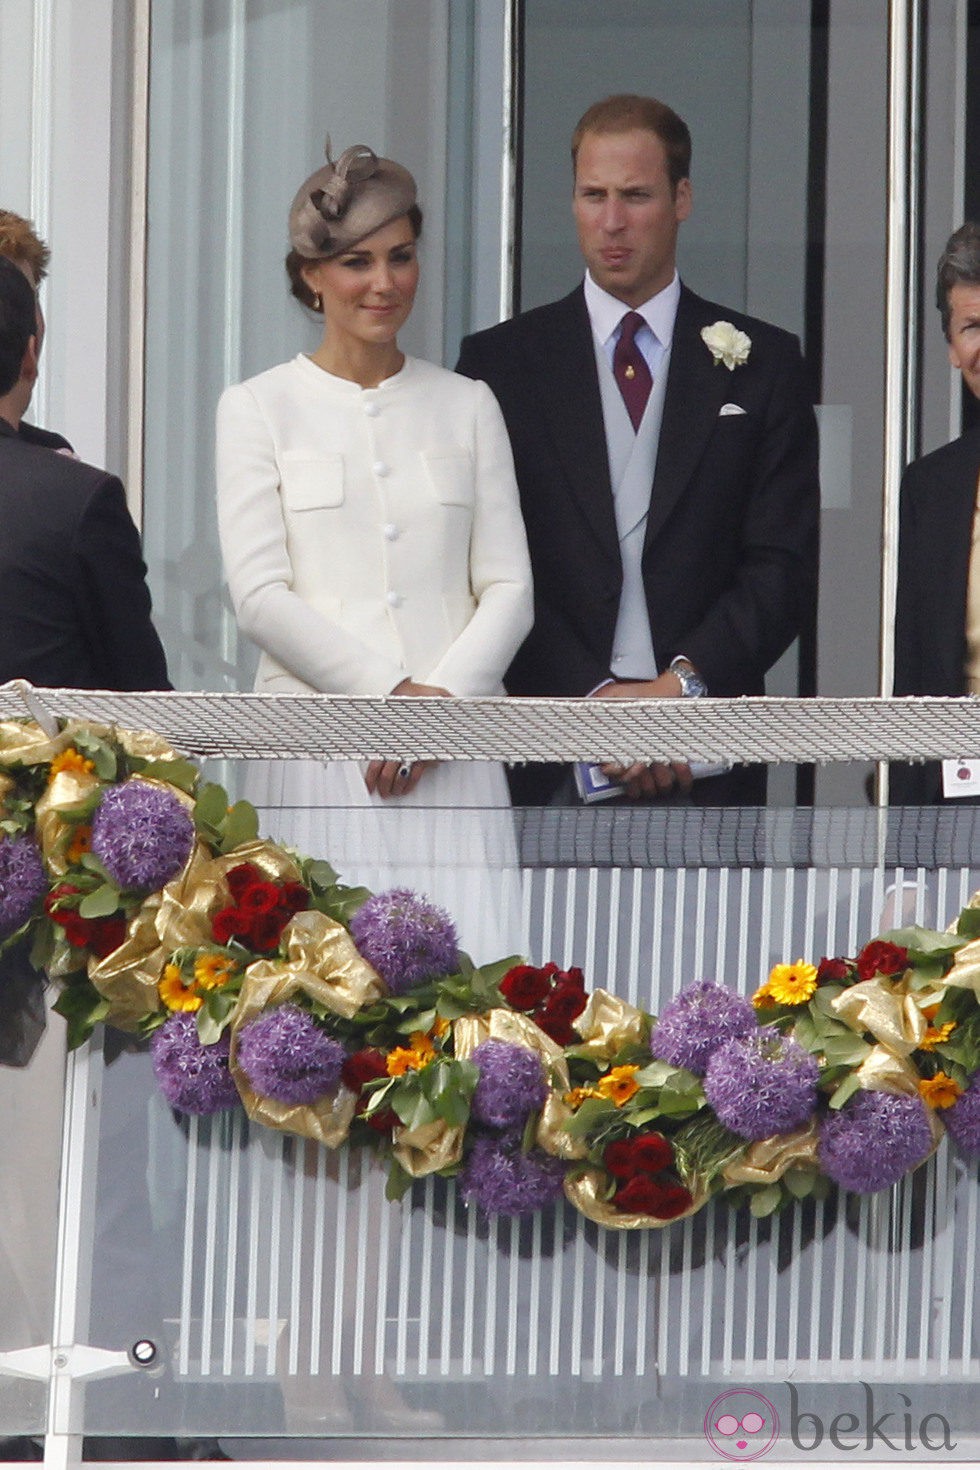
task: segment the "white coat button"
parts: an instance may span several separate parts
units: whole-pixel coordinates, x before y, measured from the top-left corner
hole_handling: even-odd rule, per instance
[[[403,598],[400,594],[394,591],[390,591],[387,595],[387,603],[392,607],[398,607],[402,605]]]
[[[383,531],[384,537],[389,541],[394,541],[398,539],[399,533],[398,527],[394,523],[389,523],[384,526]]]
[[[367,401],[364,405],[364,411],[367,416],[373,418],[378,416],[380,412],[380,409],[377,403],[373,401]]]
[[[387,476],[390,472],[389,467],[384,461],[378,461],[374,463],[373,469],[375,474],[380,477]]]

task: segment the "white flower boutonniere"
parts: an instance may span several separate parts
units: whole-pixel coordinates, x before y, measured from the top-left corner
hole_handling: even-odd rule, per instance
[[[738,329],[728,321],[720,320],[701,330],[701,337],[712,354],[716,364],[724,364],[730,371],[747,361],[751,347],[751,340],[748,335]]]

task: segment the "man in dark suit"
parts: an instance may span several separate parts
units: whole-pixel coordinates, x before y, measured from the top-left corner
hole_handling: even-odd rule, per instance
[[[37,353],[39,357],[46,328],[38,294],[41,284],[46,276],[50,257],[49,247],[37,235],[30,222],[12,211],[0,209],[0,256],[10,259],[22,272],[35,292],[37,332]],[[18,435],[25,441],[68,453],[72,452],[71,445],[63,436],[22,420],[18,428]]]
[[[901,485],[899,560],[895,633],[895,695],[954,696],[980,692],[980,514],[980,428],[973,428],[948,444],[912,463],[906,470]],[[951,363],[972,395],[980,400],[980,224],[967,222],[951,236],[938,262],[937,299]],[[929,804],[942,799],[941,767],[936,763],[892,767],[890,794],[894,804]]]
[[[502,406],[513,448],[535,579],[536,624],[508,672],[507,689],[517,695],[729,696],[764,693],[764,675],[812,615],[817,572],[818,500],[816,427],[797,340],[784,331],[702,299],[680,283],[674,266],[679,227],[691,212],[690,135],[681,118],[655,99],[621,95],[597,104],[584,115],[573,136],[573,210],[588,275],[572,295],[463,340],[458,371],[488,381]],[[686,764],[616,769],[626,797],[651,799],[689,791],[703,805],[764,800],[764,771],[751,767],[694,780]],[[574,800],[564,768],[536,766],[515,773],[515,796],[522,801]]]
[[[0,683],[22,676],[39,685],[118,689],[169,689],[164,652],[150,618],[151,606],[138,535],[127,508],[123,488],[118,478],[21,437],[18,431],[37,376],[37,328],[35,295],[22,271],[0,256],[0,526]]]

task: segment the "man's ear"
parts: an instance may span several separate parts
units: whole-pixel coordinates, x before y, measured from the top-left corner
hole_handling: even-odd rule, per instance
[[[21,379],[33,384],[38,378],[38,339],[36,335],[32,335],[29,339],[22,360],[20,373]]]

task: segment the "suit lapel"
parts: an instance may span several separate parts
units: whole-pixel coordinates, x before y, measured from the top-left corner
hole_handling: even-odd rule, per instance
[[[937,633],[934,653],[946,688],[959,689],[963,684],[964,631],[974,511],[977,497],[978,458],[975,445],[964,441],[959,458],[941,474],[933,474],[928,481],[928,540],[924,547],[924,558],[931,567],[944,570],[929,583],[934,586],[933,618]]]
[[[526,350],[532,383],[542,407],[546,427],[554,443],[570,492],[582,511],[602,548],[618,561],[619,549],[593,340],[582,287],[560,301],[538,321],[536,332],[526,334]]]
[[[682,286],[673,336],[657,461],[647,525],[646,544],[650,543],[665,523],[690,480],[716,423],[720,409],[731,390],[730,373],[718,368],[700,336],[701,328],[707,324],[706,303]]]

